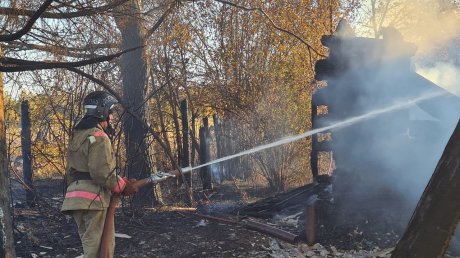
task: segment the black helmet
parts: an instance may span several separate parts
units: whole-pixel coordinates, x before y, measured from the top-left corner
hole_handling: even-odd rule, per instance
[[[83,101],[83,104],[86,111],[85,116],[91,116],[96,117],[104,121],[108,120],[109,115],[115,104],[119,103],[116,98],[107,92],[103,91],[94,91],[86,96]]]

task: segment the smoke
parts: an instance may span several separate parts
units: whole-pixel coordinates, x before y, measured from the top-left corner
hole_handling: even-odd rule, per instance
[[[417,73],[421,75],[436,84],[442,87],[448,91],[460,97],[460,67],[456,67],[453,63],[437,62],[434,66],[430,67],[426,67],[417,68]]]
[[[421,4],[429,1],[418,1],[407,1],[402,10],[387,13],[399,13],[399,17],[393,19],[387,18],[396,29],[392,27],[381,29],[379,39],[343,36],[341,44],[331,43],[329,58],[338,60],[344,73],[334,78],[329,78],[327,87],[319,90],[316,94],[330,109],[329,122],[335,121],[390,105],[396,100],[416,98],[428,93],[446,91],[445,95],[422,102],[411,108],[386,114],[368,121],[332,132],[337,169],[335,173],[335,198],[339,211],[337,222],[353,227],[353,222],[360,226],[362,221],[369,220],[375,230],[403,230],[434,170],[448,140],[460,116],[460,97],[450,93],[460,94],[458,42],[460,38],[459,14],[437,1],[431,1],[432,5]]]
[[[441,48],[448,42],[460,35],[460,28],[458,25],[460,14],[456,5],[452,4],[440,3],[440,1],[429,1],[423,5],[419,5],[418,1],[413,1],[408,19],[409,19],[401,30],[407,39],[418,44],[419,54],[427,54],[432,52],[437,49]],[[404,20],[400,23],[404,24]]]
[[[459,49],[460,37],[460,26],[458,26],[460,19],[460,7],[458,2],[454,1],[431,1],[431,4],[423,5],[415,5],[412,9],[413,17],[411,17],[412,22],[406,28],[401,30],[408,41],[414,42],[417,46],[417,52],[413,59],[416,67],[416,72],[450,92],[457,95],[460,95],[460,53]],[[416,19],[415,14],[420,16]]]

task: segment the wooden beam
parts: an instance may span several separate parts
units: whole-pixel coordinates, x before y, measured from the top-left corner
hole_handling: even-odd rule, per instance
[[[443,258],[450,241],[460,219],[460,203],[459,199],[460,193],[460,122],[459,122],[446,146],[444,151],[430,180],[419,202],[404,234],[392,254],[391,258]]]

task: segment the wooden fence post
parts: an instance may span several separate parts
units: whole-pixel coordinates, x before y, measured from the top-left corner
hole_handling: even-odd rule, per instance
[[[27,204],[31,207],[35,207],[35,198],[33,182],[32,158],[31,145],[31,126],[29,109],[29,105],[27,100],[23,100],[21,104],[21,145],[23,164],[23,175],[26,193],[26,200]]]
[[[312,141],[312,145],[310,159],[310,163],[313,180],[315,180],[318,176],[319,172],[317,171],[319,170],[318,165],[318,151],[317,146],[318,142],[318,138],[317,134],[315,134],[311,137]],[[314,101],[315,95],[312,96],[311,107],[311,113],[312,129],[316,129],[315,119],[317,115],[317,106]]]
[[[209,137],[209,129],[208,118],[206,117],[204,118],[203,119],[203,125],[200,129],[199,133],[200,139],[200,163],[203,164],[208,162],[209,160],[209,149],[208,145]],[[203,185],[203,189],[205,190],[209,190],[213,188],[212,183],[212,179],[210,166],[205,166],[200,169],[200,173]]]
[[[308,245],[312,245],[316,243],[316,224],[317,226],[316,219],[316,215],[315,202],[310,202],[312,203],[308,203],[305,209],[306,220],[305,227],[307,243]]]
[[[183,143],[182,150],[183,155],[182,156],[181,165],[182,167],[186,167],[190,166],[190,161],[189,138],[189,134],[188,111],[188,103],[186,99],[185,99],[180,102],[180,106],[181,118],[183,138],[182,143]],[[186,182],[182,182],[189,186],[190,191],[188,194],[188,201],[190,205],[193,203],[192,186],[192,173],[188,173],[184,175]]]
[[[216,158],[221,158],[222,156],[222,128],[221,123],[216,113],[213,116],[214,130],[215,134],[216,150]],[[223,182],[224,174],[223,167],[222,163],[218,163],[216,164],[219,177],[219,183]]]

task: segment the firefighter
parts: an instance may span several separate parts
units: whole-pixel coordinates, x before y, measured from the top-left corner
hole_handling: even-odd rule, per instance
[[[96,91],[87,95],[83,102],[86,113],[73,130],[68,149],[66,178],[67,182],[67,190],[61,210],[64,214],[72,215],[77,225],[79,235],[82,243],[85,258],[99,258],[101,239],[108,205],[112,194],[132,195],[137,192],[138,188],[133,182],[119,176],[115,171],[115,160],[109,135],[114,133],[111,124],[113,107],[119,102],[111,95],[103,91]],[[113,257],[115,242],[114,232],[111,232],[110,252],[110,257]]]

